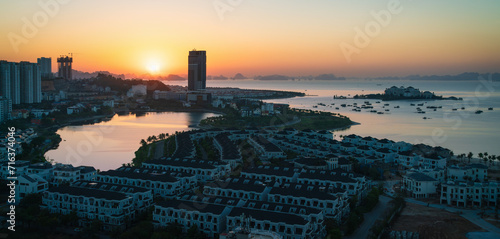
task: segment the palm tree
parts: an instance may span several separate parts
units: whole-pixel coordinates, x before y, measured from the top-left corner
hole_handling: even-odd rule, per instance
[[[145,140],[143,139],[141,139],[140,143],[143,147],[144,146],[147,144]]]
[[[471,152],[469,152],[467,156],[468,160],[469,158],[469,163],[470,163],[472,156],[473,158],[473,153]]]

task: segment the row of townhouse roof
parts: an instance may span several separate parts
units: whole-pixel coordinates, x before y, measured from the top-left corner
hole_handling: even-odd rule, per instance
[[[292,139],[288,139],[284,137],[276,136],[270,139],[270,141],[281,147],[299,154],[303,156],[325,156],[331,154],[331,150],[335,148],[335,144],[323,145],[319,145],[314,142],[308,142]],[[336,141],[331,140],[334,142]]]
[[[255,137],[251,137],[248,142],[254,147],[261,157],[265,159],[278,158],[285,158],[286,156],[282,149],[277,146],[273,143],[262,136],[257,136]]]
[[[99,183],[88,181],[78,181],[70,186],[62,186],[50,188],[42,194],[42,201],[41,208],[47,209],[52,213],[56,213],[67,214],[75,212],[80,219],[79,224],[83,226],[89,224],[92,220],[97,219],[103,222],[105,231],[114,228],[123,228],[127,221],[135,218],[137,212],[142,211],[152,203],[152,191],[140,188],[130,188],[124,189],[121,185]]]
[[[175,200],[157,204],[153,213],[153,221],[156,226],[165,226],[169,223],[178,223],[186,228],[195,225],[210,236],[227,231],[233,231],[243,229],[254,232],[261,232],[276,233],[283,238],[322,238],[326,233],[324,223],[324,215],[322,210],[314,208],[287,204],[238,198],[232,198],[220,196],[209,196],[201,194],[186,194]]]
[[[152,190],[153,194],[162,197],[173,197],[192,188],[198,183],[195,175],[183,172],[159,169],[147,168],[139,168],[127,167],[123,166],[115,170],[110,170],[100,173],[97,178],[97,181],[101,182],[119,184],[146,188]]]
[[[203,190],[204,194],[212,196],[238,198],[248,200],[252,200],[276,202],[301,206],[307,206],[323,210],[328,217],[333,218],[339,221],[344,216],[348,213],[347,201],[349,197],[348,186],[344,187],[344,182],[333,181],[321,184],[314,184],[307,180],[298,183],[294,182],[288,182],[280,183],[276,181],[263,181],[253,178],[230,178],[223,181],[212,182],[206,185]],[[358,194],[363,195],[367,193],[359,191]],[[356,183],[354,180],[347,183]],[[350,179],[343,179],[344,180],[352,180]]]
[[[182,172],[195,175],[196,179],[203,182],[216,180],[223,177],[227,175],[231,172],[231,167],[229,163],[214,161],[207,161],[191,159],[184,159],[162,158],[162,159],[146,161],[142,165],[143,169],[144,168],[175,171],[176,172]]]
[[[194,145],[191,139],[190,134],[189,132],[183,132],[175,135],[176,149],[171,157],[176,158],[191,158],[195,157],[195,150]]]
[[[306,157],[302,157],[294,159],[293,162],[295,167],[300,168],[312,169],[321,170],[330,170],[340,168],[346,171],[352,171],[352,163],[347,159],[343,157],[338,157],[332,154],[324,156],[326,158]]]
[[[237,164],[242,162],[242,157],[238,148],[235,143],[227,137],[231,134],[227,133],[222,133],[217,135],[214,138],[214,145],[217,150],[219,150],[220,154],[220,160],[224,162],[230,163],[231,167],[234,168],[238,165]]]

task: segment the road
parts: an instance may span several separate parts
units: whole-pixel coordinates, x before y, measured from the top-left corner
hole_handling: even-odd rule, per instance
[[[383,216],[383,214],[386,210],[388,208],[388,204],[392,199],[386,196],[382,195],[379,197],[379,201],[376,207],[370,212],[364,214],[364,220],[360,227],[351,235],[343,238],[350,239],[357,239],[368,238],[369,233],[371,228],[374,224],[376,220]]]
[[[156,148],[154,154],[154,159],[161,159],[159,158],[163,157],[164,153],[164,142],[166,141],[162,140],[155,143],[156,144]]]

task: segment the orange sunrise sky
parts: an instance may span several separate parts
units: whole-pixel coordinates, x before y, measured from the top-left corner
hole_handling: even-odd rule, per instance
[[[36,62],[37,57],[52,57],[53,72],[56,70],[55,58],[63,54],[74,53],[73,69],[90,72],[104,70],[119,74],[187,74],[187,53],[194,48],[207,51],[207,74],[232,76],[238,72],[248,76],[274,74],[299,76],[332,73],[339,76],[356,77],[401,76],[413,74],[456,74],[468,71],[495,72],[500,65],[500,1],[493,0],[477,1],[453,0],[441,1],[421,0],[417,1],[401,0],[368,1],[328,0],[309,1],[291,0],[167,0],[123,1],[71,0],[42,0],[38,1],[18,0],[5,0],[0,2],[0,59],[10,61],[27,61]],[[359,44],[359,30],[364,36],[363,44]],[[345,49],[356,50],[346,55]]]

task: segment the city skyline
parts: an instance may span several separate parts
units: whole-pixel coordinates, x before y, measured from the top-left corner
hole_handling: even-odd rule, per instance
[[[332,73],[339,76],[354,77],[404,76],[413,74],[430,75],[458,74],[466,71],[495,72],[500,61],[499,31],[500,21],[497,15],[500,3],[492,1],[481,2],[455,1],[434,2],[430,1],[373,1],[361,3],[318,1],[313,4],[279,1],[271,3],[260,1],[235,1],[231,3],[225,1],[181,2],[167,1],[125,2],[118,8],[115,4],[92,1],[53,1],[35,2],[2,2],[2,9],[9,10],[2,13],[1,47],[4,60],[13,62],[26,61],[35,62],[38,57],[50,57],[55,60],[61,54],[74,53],[75,63],[73,69],[90,72],[99,71],[108,71],[119,74],[151,74],[166,75],[171,74],[186,75],[188,70],[185,61],[185,52],[196,47],[210,52],[208,75],[232,75],[239,73],[250,76],[275,74],[292,75],[313,75]],[[56,71],[56,64],[52,64],[52,72]]]

